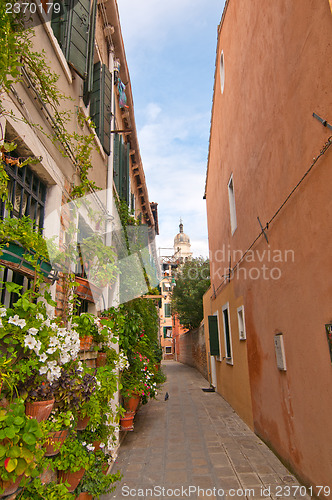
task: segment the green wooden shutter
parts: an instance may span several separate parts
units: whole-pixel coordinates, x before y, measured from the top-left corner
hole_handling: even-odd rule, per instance
[[[68,61],[82,78],[86,78],[87,74],[88,60],[89,32],[90,22],[90,0],[76,0],[71,2],[71,7],[68,14],[68,20],[66,38],[67,38],[66,43],[65,56]]]
[[[87,77],[84,82],[83,98],[85,105],[88,105],[90,98],[90,94],[93,89],[94,62],[94,54],[95,36],[96,22],[97,4],[97,0],[94,0],[91,12],[90,23],[88,49],[87,73]]]
[[[102,109],[103,117],[102,128],[102,132],[101,139],[103,147],[105,151],[109,156],[110,152],[110,145],[111,123],[111,119],[112,115],[111,111],[112,91],[112,76],[109,70],[106,65],[103,65],[102,72],[102,89],[103,87],[102,95]]]
[[[60,12],[57,14],[53,8],[52,13],[51,25],[54,35],[57,39],[62,50],[64,50],[65,45],[66,33],[66,29],[68,18],[68,10],[70,9],[69,0],[64,1],[66,2],[60,2]]]
[[[112,87],[112,77],[110,72],[106,66],[99,62],[94,65],[93,78],[93,85],[90,102],[90,115],[96,127],[96,132],[106,153],[110,154],[111,111]]]
[[[114,137],[113,148],[114,148],[113,161],[113,178],[118,195],[120,196],[119,188],[120,182],[120,159],[119,155],[120,151],[120,135],[115,133]]]
[[[167,336],[167,328],[165,327],[163,327],[163,337],[166,338]]]
[[[122,191],[121,195],[122,197],[126,202],[129,207],[130,196],[129,189],[129,163],[130,145],[128,141],[128,143],[123,145],[123,152],[122,173]]]
[[[219,343],[218,326],[218,320],[217,316],[208,316],[209,339],[210,345],[210,354],[213,355],[217,355],[217,357],[220,353]]]

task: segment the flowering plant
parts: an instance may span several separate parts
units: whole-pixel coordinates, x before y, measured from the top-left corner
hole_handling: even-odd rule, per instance
[[[83,313],[80,315],[74,315],[72,318],[72,325],[77,332],[80,338],[83,338],[87,336],[92,336],[93,338],[98,334],[98,330],[96,325],[94,321],[94,315],[87,313]]]
[[[80,441],[76,439],[73,440],[72,436],[69,436],[61,448],[59,454],[54,457],[52,461],[50,461],[50,466],[53,470],[56,469],[60,470],[76,472],[82,468],[88,470],[94,465],[95,461],[95,456],[92,452],[92,450],[87,448],[87,443]]]
[[[108,458],[103,454],[97,452],[94,467],[87,471],[84,476],[82,480],[77,488],[76,493],[78,494],[82,492],[89,492],[95,499],[99,500],[100,496],[111,492],[115,490],[115,486],[112,485],[117,481],[121,480],[122,476],[119,470],[113,474],[109,474],[105,475],[105,460]],[[106,466],[107,468],[107,461]]]
[[[51,413],[47,420],[43,421],[41,425],[44,430],[48,432],[55,432],[70,428],[73,424],[74,418],[73,412],[69,410],[65,412],[62,412],[56,409],[51,411]]]
[[[60,377],[62,367],[78,356],[79,348],[79,338],[77,332],[69,327],[64,327],[57,321],[48,317],[45,303],[40,301],[34,303],[29,291],[22,294],[12,308],[0,307],[0,342],[6,350],[15,360],[13,364],[14,379],[17,384],[21,383],[21,389],[25,388],[25,382],[29,378],[29,397],[35,399],[43,395],[43,389],[39,394],[33,392],[41,387],[44,382],[46,388]],[[11,291],[19,292],[18,285],[7,283]]]

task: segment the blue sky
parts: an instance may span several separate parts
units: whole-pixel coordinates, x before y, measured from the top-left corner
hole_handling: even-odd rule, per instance
[[[160,235],[157,239],[157,247],[172,247],[174,237],[178,231],[179,220],[182,216],[185,231],[190,237],[194,256],[208,256],[208,247],[205,203],[203,199],[208,149],[218,25],[220,21],[225,0],[118,0],[122,32],[131,80],[140,150],[146,177],[150,200],[158,203]]]

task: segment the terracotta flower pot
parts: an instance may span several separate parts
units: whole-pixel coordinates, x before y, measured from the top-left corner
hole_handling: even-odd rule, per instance
[[[86,416],[83,418],[79,418],[77,424],[77,430],[84,430],[87,426],[89,422],[91,417],[90,416]]]
[[[134,427],[133,425],[134,415],[135,417],[135,412],[131,411],[127,411],[124,416],[120,418],[120,422],[121,430],[124,431],[132,431]]]
[[[58,431],[50,432],[49,434],[48,441],[43,445],[46,451],[45,452],[45,456],[53,456],[58,454],[62,445],[63,445],[68,433],[68,430],[60,430],[62,431]]]
[[[12,481],[1,481],[0,479],[0,485],[3,489],[4,487],[4,491],[1,495],[0,493],[0,498],[13,494],[18,488],[20,484],[22,477],[23,479],[23,474],[20,474],[14,482]]]
[[[101,367],[106,365],[107,358],[107,354],[103,352],[98,352],[96,360],[96,367]]]
[[[82,338],[80,338],[80,350],[85,351],[90,349],[92,343],[93,337],[91,336],[86,336]]]
[[[81,492],[76,498],[76,500],[92,500],[93,498],[93,497],[90,493],[86,492]]]
[[[68,482],[69,486],[68,490],[69,492],[73,492],[76,488],[80,482],[83,477],[85,472],[85,468],[82,468],[76,472],[66,471],[58,471],[59,482]]]
[[[50,399],[52,400],[44,401],[26,402],[25,405],[25,414],[34,418],[39,422],[46,420],[49,416],[53,408],[54,404],[54,399]]]
[[[95,451],[98,451],[100,448],[101,441],[99,440],[94,440],[96,441],[92,441],[94,442],[92,443],[95,448],[94,452]]]
[[[128,411],[136,412],[138,406],[140,401],[141,396],[139,394],[133,393],[132,394],[132,395],[128,397],[124,398],[124,408]]]

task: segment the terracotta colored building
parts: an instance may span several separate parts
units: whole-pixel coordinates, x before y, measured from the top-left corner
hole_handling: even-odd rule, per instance
[[[332,408],[331,360],[332,286],[331,275],[332,269],[330,231],[332,224],[332,145],[331,141],[332,107],[331,77],[332,71],[332,16],[329,0],[292,2],[287,1],[228,0],[219,26],[206,189],[206,194],[211,270],[211,286],[204,298],[205,327],[211,381],[237,412],[298,476],[306,484],[332,486],[332,441],[330,427]]]

